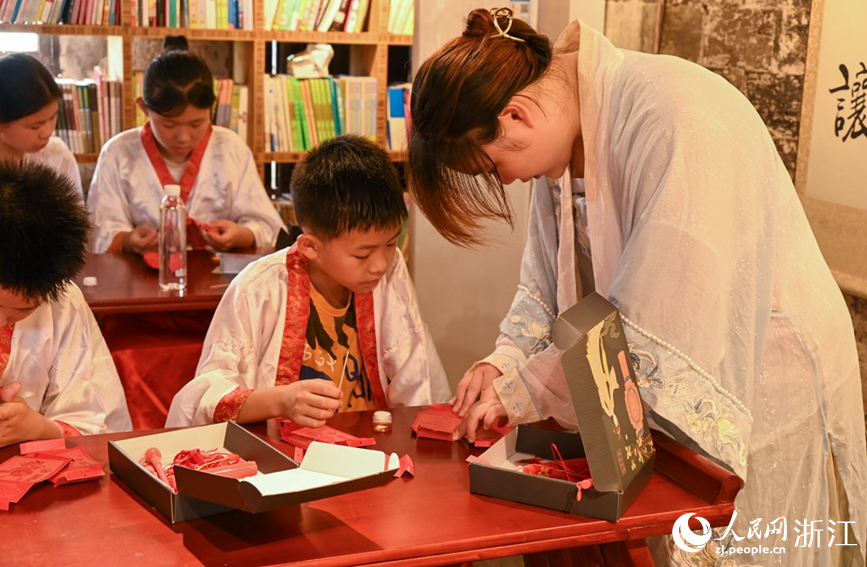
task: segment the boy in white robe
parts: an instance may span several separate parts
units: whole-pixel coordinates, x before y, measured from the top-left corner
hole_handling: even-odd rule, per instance
[[[0,239],[5,243],[0,249],[0,421],[0,447],[22,441],[131,430],[131,425],[123,390],[112,360],[95,320],[80,291],[70,280],[84,265],[89,224],[86,212],[70,180],[42,164],[0,161]]]
[[[320,427],[335,412],[445,402],[451,392],[431,337],[420,315],[412,284],[396,242],[407,213],[399,181],[386,153],[371,142],[356,136],[339,136],[316,147],[293,171],[292,186],[294,208],[303,233],[292,248],[268,256],[250,265],[232,282],[213,318],[195,378],[174,397],[166,424],[170,427],[230,420],[250,423],[280,416],[303,426]]]

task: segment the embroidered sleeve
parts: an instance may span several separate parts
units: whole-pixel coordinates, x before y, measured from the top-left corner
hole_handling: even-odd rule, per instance
[[[56,420],[53,422],[58,425],[61,431],[62,438],[75,437],[83,436],[79,430],[72,426],[62,421]]]
[[[217,405],[214,412],[213,421],[217,423],[237,420],[246,399],[256,390],[239,387],[223,397]]]

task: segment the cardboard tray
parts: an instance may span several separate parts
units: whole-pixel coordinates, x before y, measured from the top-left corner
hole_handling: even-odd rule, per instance
[[[112,472],[173,523],[202,517],[233,510],[241,510],[256,513],[382,485],[392,479],[399,465],[398,455],[349,447],[312,443],[301,466],[284,454],[233,422],[228,422],[109,442],[109,461]],[[242,479],[226,478],[182,467],[175,467],[175,476],[178,488],[178,494],[138,463],[151,446],[159,449],[167,463],[181,450],[199,448],[205,450],[224,449],[256,463],[260,474]]]
[[[563,351],[562,364],[582,435],[522,426],[508,434],[470,464],[470,492],[613,521],[618,521],[652,476],[655,453],[635,378],[635,374],[618,310],[612,304],[594,292],[561,315],[554,325],[553,336],[556,346]],[[594,487],[582,490],[579,501],[577,483],[524,473],[516,462],[533,456],[553,460],[551,444],[556,444],[564,459],[586,457]]]

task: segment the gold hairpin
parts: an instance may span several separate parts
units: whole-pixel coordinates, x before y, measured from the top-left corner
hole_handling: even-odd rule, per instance
[[[525,40],[508,34],[509,31],[512,25],[513,18],[513,14],[511,9],[504,7],[500,8],[491,8],[490,12],[493,18],[494,25],[498,33],[494,37],[504,37],[521,42],[525,42]],[[499,19],[501,16],[506,18],[508,23],[505,29],[500,28]]]

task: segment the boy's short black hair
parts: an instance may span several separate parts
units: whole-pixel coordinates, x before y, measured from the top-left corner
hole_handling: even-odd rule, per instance
[[[34,301],[56,300],[64,290],[66,285],[85,265],[87,253],[87,243],[90,225],[87,211],[76,188],[70,180],[50,167],[38,163],[2,160],[0,164],[0,252],[0,288]]]
[[[407,210],[397,172],[390,161],[387,153],[370,140],[359,136],[346,134],[328,140],[311,150],[302,162],[296,165],[291,178],[291,193],[296,217],[300,226],[313,232],[317,237],[327,241],[350,231],[382,230],[398,226],[407,218]]]

